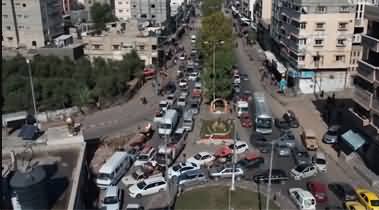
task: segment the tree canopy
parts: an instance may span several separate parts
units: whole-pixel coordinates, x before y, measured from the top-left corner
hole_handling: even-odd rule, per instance
[[[116,21],[116,17],[113,15],[111,6],[108,4],[100,4],[98,1],[91,6],[90,11],[91,17],[94,24],[95,29],[99,31],[103,30],[105,28],[105,24],[108,22]]]
[[[48,110],[66,108],[75,105],[81,106],[96,102],[103,99],[107,100],[117,96],[122,96],[128,88],[127,82],[142,74],[144,64],[135,51],[125,55],[122,61],[105,60],[102,58],[95,58],[92,64],[88,59],[84,58],[74,61],[67,58],[61,59],[54,56],[35,56],[31,63],[35,94],[38,110]],[[2,77],[3,112],[10,112],[22,110],[29,110],[32,108],[31,91],[28,73],[28,67],[24,57],[18,56],[8,60],[2,59],[3,72]]]

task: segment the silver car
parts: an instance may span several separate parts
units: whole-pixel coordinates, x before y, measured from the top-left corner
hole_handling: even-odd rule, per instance
[[[279,144],[274,148],[276,148],[278,155],[281,156],[285,157],[290,156],[291,152],[290,146],[289,148],[286,144]]]
[[[199,113],[200,105],[197,101],[192,101],[190,104],[189,111],[190,111],[195,115]]]
[[[337,143],[338,138],[339,134],[340,126],[336,125],[334,125],[330,127],[329,126],[328,130],[324,135],[322,141],[327,144],[333,144]]]

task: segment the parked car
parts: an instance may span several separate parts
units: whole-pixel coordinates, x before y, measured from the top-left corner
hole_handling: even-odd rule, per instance
[[[300,188],[291,188],[290,187],[289,192],[290,197],[298,208],[298,209],[303,210],[316,210],[316,200],[312,194],[308,191],[304,190]]]
[[[208,178],[206,173],[202,170],[192,170],[194,171],[189,171],[184,173],[179,176],[178,180],[178,184],[181,185],[186,185],[184,186],[190,185],[196,183],[204,183],[208,182]]]
[[[186,105],[186,99],[187,101],[186,96],[182,95],[180,95],[177,101],[177,106],[180,107],[185,107]]]
[[[278,144],[275,148],[279,156],[286,157],[290,156],[291,154],[291,149],[285,144]]]
[[[199,152],[188,159],[187,162],[195,163],[196,164],[201,166],[204,165],[210,165],[214,162],[215,158],[213,155],[208,152]]]
[[[121,180],[121,181],[123,184],[123,185],[127,186],[138,183],[138,182],[143,180],[148,177],[146,175],[141,168],[137,168],[133,173],[127,176],[124,176]]]
[[[163,176],[158,176],[156,177],[148,178],[129,187],[129,193],[130,197],[135,198],[141,198],[142,196],[154,194],[168,189],[168,186],[166,181]]]
[[[241,92],[241,88],[239,84],[235,84],[234,83],[233,88],[234,93],[239,94]]]
[[[217,180],[220,178],[231,178],[233,174],[233,167],[231,166],[223,166],[219,167],[214,167],[209,170],[209,173],[210,177],[216,180]],[[245,175],[244,174],[244,172],[242,168],[236,167],[234,169],[234,174],[237,180],[239,180],[241,176]]]
[[[314,131],[310,129],[304,129],[301,135],[302,140],[304,145],[308,150],[312,150],[313,151],[318,149],[318,140]]]
[[[247,151],[248,151],[248,144],[246,142],[242,141],[236,141],[236,143],[234,144],[230,144],[229,147],[233,152],[235,148],[236,155],[237,154],[241,154]]]
[[[367,208],[359,202],[357,201],[348,201],[344,203],[344,208],[347,210],[367,210],[369,209],[365,209]]]
[[[340,127],[339,125],[333,125],[329,127],[327,131],[324,135],[322,141],[326,144],[333,144],[337,143],[339,135]]]
[[[144,210],[144,207],[142,205],[134,203],[131,203],[127,204],[127,205],[125,210]]]
[[[264,162],[264,158],[262,157],[255,157],[255,158],[248,159],[250,158],[244,158],[238,161],[236,164],[237,167],[242,168],[246,170],[248,169],[252,169],[259,168]]]
[[[149,145],[147,146],[145,146],[145,147],[140,153],[137,157],[136,161],[134,162],[134,166],[140,166],[149,161],[152,161],[154,158],[156,154],[156,149],[153,147]]]
[[[110,186],[106,188],[103,200],[101,201],[101,205],[102,209],[109,210],[119,210],[123,207],[121,205],[123,197],[123,191],[116,186]]]
[[[317,152],[315,156],[312,159],[313,164],[315,165],[319,172],[326,172],[327,170],[327,163],[325,154],[321,152]]]
[[[287,130],[290,129],[290,125],[286,120],[278,118],[275,118],[274,123],[276,128],[283,130]]]
[[[268,140],[265,136],[261,134],[255,133],[250,136],[250,140],[251,144],[258,148],[263,147],[270,146],[271,148],[271,144],[275,141]]]
[[[299,165],[302,164],[308,164],[312,162],[311,158],[307,150],[302,146],[297,146],[292,149],[292,155],[295,162],[295,164]]]
[[[328,184],[328,189],[332,192],[342,201],[354,201],[358,199],[354,189],[350,184],[341,182],[334,182],[336,183],[332,183]]]
[[[374,192],[370,191],[366,189],[361,188],[357,188],[355,191],[360,202],[366,209],[371,210],[379,210],[379,196]]]
[[[252,121],[251,116],[250,118],[250,114],[246,113],[243,113],[240,117],[240,119],[242,127],[247,128],[251,128],[253,124]]]
[[[195,81],[198,76],[199,78],[199,73],[197,72],[191,72],[189,75],[188,79],[192,81]]]
[[[282,118],[286,121],[288,122],[290,128],[297,128],[299,127],[299,123],[296,117],[294,112],[290,110],[287,111],[287,112],[283,114]]]
[[[176,97],[175,94],[169,94],[166,99],[167,102],[169,106],[173,106],[174,105],[176,101]]]
[[[187,80],[185,79],[180,79],[179,82],[179,86],[182,90],[183,89],[187,88],[188,84]]]
[[[327,201],[328,200],[327,193],[327,186],[324,184],[320,182],[316,181],[310,181],[306,183],[307,187],[307,188],[313,195],[318,203],[323,203]]]
[[[241,80],[239,74],[234,74],[233,79],[233,83],[236,84],[240,84],[241,82]]]
[[[296,145],[296,139],[294,133],[292,131],[288,130],[288,131],[281,132],[279,139],[277,140],[278,146],[279,144],[286,145],[291,148],[294,148]]]
[[[293,180],[300,180],[302,179],[311,177],[317,175],[318,171],[316,167],[312,164],[301,164],[297,166],[290,171],[290,175],[295,179]]]
[[[199,113],[200,105],[198,101],[193,100],[190,102],[189,111],[190,111],[195,115]]]
[[[162,100],[161,102],[160,100],[159,106],[160,110],[167,111],[168,107],[169,109],[169,105],[168,101],[164,100]]]
[[[284,171],[280,169],[272,169],[271,174],[271,183],[274,184],[283,184],[288,181],[288,177],[285,171]],[[268,183],[269,179],[269,171],[268,169],[254,176],[253,177],[254,182],[259,183]],[[249,180],[251,178],[249,177],[245,177]]]
[[[165,113],[165,111],[161,110],[160,110],[156,112],[154,116],[153,121],[155,123],[160,123]]]
[[[200,166],[194,163],[190,162],[182,162],[173,166],[168,169],[168,177],[170,178],[174,177],[178,177],[183,173],[194,170],[196,170],[200,169]]]

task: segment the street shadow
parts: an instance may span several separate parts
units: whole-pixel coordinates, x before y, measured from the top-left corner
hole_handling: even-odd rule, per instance
[[[61,177],[57,178],[49,179],[47,182],[47,190],[50,210],[62,196],[69,184],[68,178],[66,177]]]

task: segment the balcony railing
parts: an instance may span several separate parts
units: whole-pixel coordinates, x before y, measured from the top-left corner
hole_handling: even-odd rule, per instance
[[[362,60],[359,60],[358,63],[357,74],[363,78],[371,82],[373,82],[375,77],[375,67]]]
[[[369,110],[371,106],[371,102],[372,100],[373,94],[365,90],[358,87],[355,87],[353,90],[353,100],[367,110]]]
[[[379,98],[377,97],[372,97],[372,101],[371,104],[372,110],[373,110],[377,113],[379,114]]]
[[[353,108],[349,108],[349,110],[357,121],[361,122],[364,127],[369,125],[370,123],[369,119],[367,117],[363,116],[356,112],[355,112]]]
[[[372,51],[379,52],[379,39],[372,37],[366,34],[362,35],[362,44],[363,46],[371,49]]]

